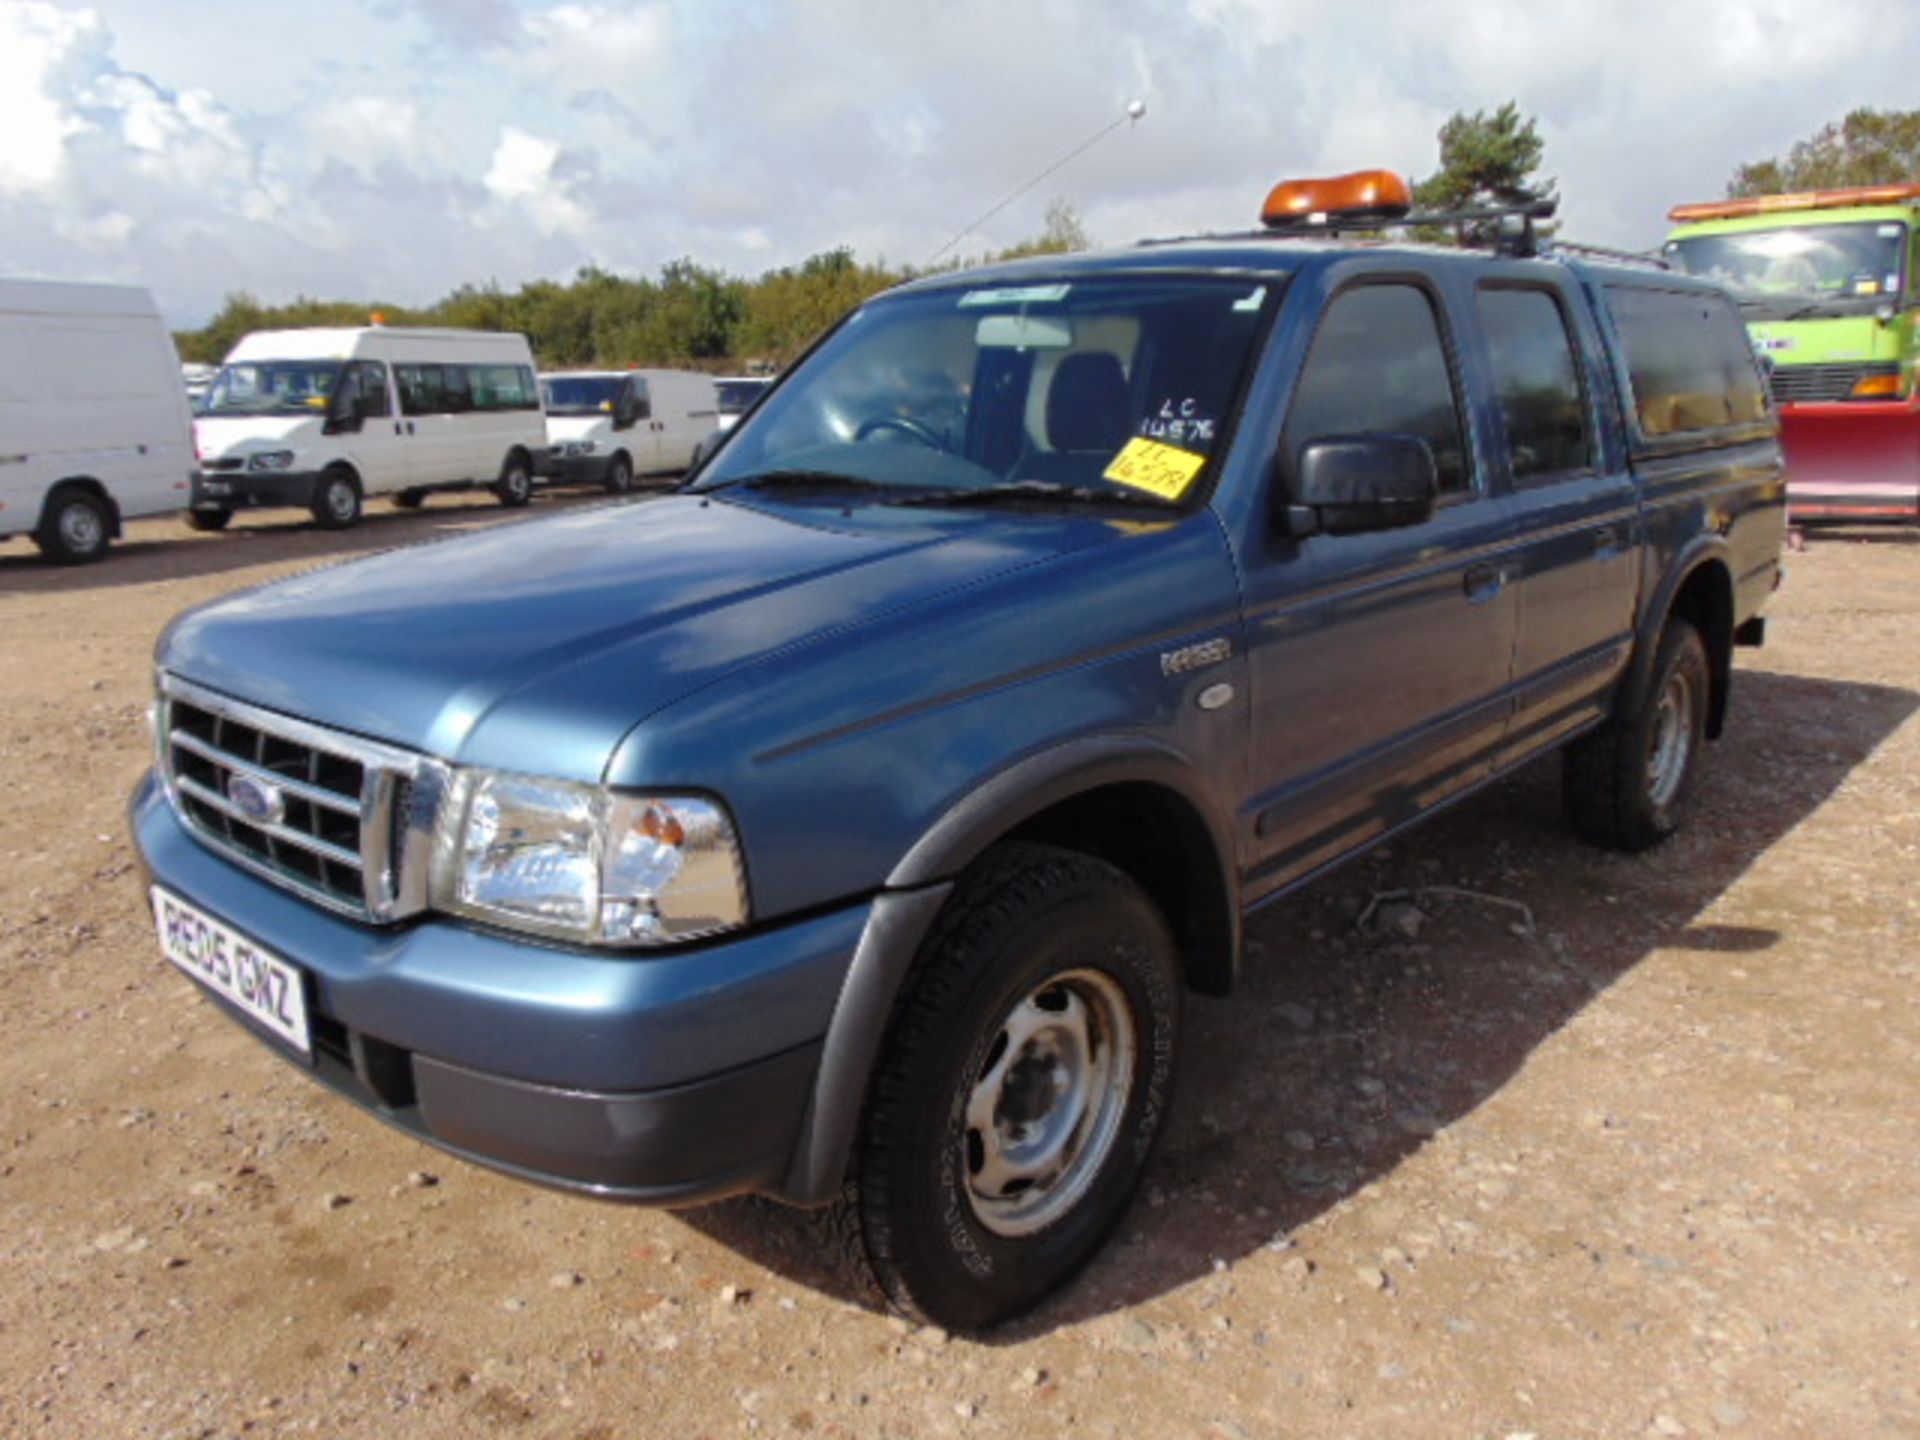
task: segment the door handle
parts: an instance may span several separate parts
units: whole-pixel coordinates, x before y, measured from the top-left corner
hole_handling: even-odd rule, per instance
[[[1463,587],[1468,600],[1473,603],[1481,603],[1493,599],[1500,593],[1509,577],[1507,568],[1500,564],[1470,566],[1464,574]]]

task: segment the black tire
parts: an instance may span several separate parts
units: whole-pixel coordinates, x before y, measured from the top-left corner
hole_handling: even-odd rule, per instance
[[[332,469],[324,472],[314,488],[310,508],[315,524],[323,530],[345,530],[358,523],[362,514],[363,497],[357,477],[346,469]]]
[[[499,478],[491,488],[502,505],[508,508],[522,508],[531,501],[534,485],[534,477],[527,461],[516,455],[508,458],[504,464]]]
[[[633,487],[634,473],[630,459],[623,453],[617,453],[609,464],[604,486],[610,494],[621,495],[629,493]]]
[[[61,565],[78,565],[97,561],[105,556],[110,544],[113,523],[111,509],[99,496],[84,488],[57,489],[49,499],[34,537],[37,546],[48,561]]]
[[[1633,713],[1619,714],[1566,749],[1563,774],[1566,803],[1573,828],[1584,840],[1609,849],[1636,853],[1664,841],[1679,828],[1698,766],[1711,690],[1708,658],[1698,630],[1685,619],[1672,616],[1663,632],[1646,693]]]
[[[409,487],[396,492],[391,497],[392,503],[399,508],[409,510],[418,510],[424,503],[428,493],[423,489]]]
[[[215,532],[224,530],[233,518],[234,510],[226,507],[189,508],[185,513],[186,522],[193,530],[201,532]]]
[[[1090,1260],[1125,1211],[1171,1103],[1180,1006],[1176,948],[1161,913],[1130,878],[1107,863],[1069,850],[1013,843],[988,852],[964,878],[916,963],[884,1040],[859,1126],[854,1181],[843,1204],[857,1221],[860,1259],[887,1302],[906,1314],[958,1331],[978,1331],[1030,1309]]]

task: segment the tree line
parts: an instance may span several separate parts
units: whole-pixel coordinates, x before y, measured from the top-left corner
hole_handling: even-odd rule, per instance
[[[793,359],[825,329],[868,297],[907,280],[972,264],[1087,248],[1089,238],[1071,205],[1055,201],[1041,233],[1004,251],[926,270],[861,262],[844,246],[746,280],[685,257],[666,264],[655,278],[629,278],[595,266],[582,267],[570,282],[532,281],[511,292],[494,283],[462,286],[427,307],[410,307],[375,301],[300,298],[284,305],[265,305],[248,293],[231,293],[207,326],[174,336],[183,361],[217,364],[240,338],[253,330],[365,325],[377,313],[383,323],[518,332],[527,335],[542,369],[647,364],[725,371],[756,362],[778,368]]]
[[[753,363],[782,367],[839,317],[872,295],[912,278],[981,262],[1084,249],[1089,239],[1072,205],[1056,200],[1041,233],[1007,250],[926,270],[860,261],[844,246],[747,280],[683,257],[664,266],[656,278],[628,278],[588,265],[569,282],[532,281],[509,293],[495,283],[462,286],[426,308],[411,308],[374,301],[301,299],[271,307],[244,293],[231,294],[207,327],[175,335],[183,360],[217,363],[243,334],[259,329],[361,325],[377,311],[386,323],[513,331],[527,334],[542,368],[647,364],[727,370]],[[1860,108],[1793,146],[1787,155],[1741,164],[1726,186],[1730,197],[1842,186],[1920,181],[1920,113]],[[1449,209],[1550,198],[1555,184],[1538,176],[1545,148],[1536,123],[1510,101],[1491,112],[1456,112],[1439,131],[1440,166],[1414,188],[1421,209]],[[1453,239],[1443,228],[1423,227],[1421,239]]]

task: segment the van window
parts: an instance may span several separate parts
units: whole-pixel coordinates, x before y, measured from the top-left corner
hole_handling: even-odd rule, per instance
[[[539,398],[532,370],[523,366],[497,365],[476,365],[467,367],[473,409],[487,411],[539,409]]]
[[[371,418],[386,418],[391,413],[385,364],[377,361],[358,361],[347,366],[335,398],[335,410],[344,413],[356,405],[361,415]]]
[[[634,376],[629,382],[632,398],[632,414],[634,419],[639,420],[652,419],[652,414],[648,381]]]
[[[469,377],[469,367],[462,365],[441,365],[440,370],[446,410],[451,413],[466,413],[474,408]]]
[[[1460,422],[1456,392],[1433,303],[1419,287],[1396,283],[1364,285],[1344,292],[1333,301],[1321,323],[1300,376],[1282,442],[1288,474],[1296,472],[1300,451],[1314,439],[1375,434],[1410,434],[1426,441],[1434,456],[1442,494],[1471,490],[1472,476]]]
[[[1706,432],[1764,419],[1767,400],[1746,330],[1728,302],[1718,294],[1609,285],[1606,300],[1625,349],[1639,430],[1650,438]]]
[[[1512,478],[1517,481],[1592,468],[1592,449],[1583,389],[1564,312],[1552,293],[1537,289],[1481,287],[1476,295],[1476,304],[1493,363],[1494,380],[1507,435]]]
[[[447,412],[447,407],[441,377],[441,367],[434,365],[417,365],[403,364],[395,367],[402,413],[413,416]]]

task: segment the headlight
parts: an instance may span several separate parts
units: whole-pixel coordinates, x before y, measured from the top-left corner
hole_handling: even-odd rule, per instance
[[[580,456],[592,454],[596,448],[596,442],[592,440],[569,442],[565,451],[570,455]]]
[[[749,918],[744,873],[736,836],[725,810],[712,801],[679,796],[637,795],[534,777],[467,769],[458,773],[444,809],[434,865],[434,905],[446,911],[586,943],[645,947],[737,928]]]
[[[262,452],[252,455],[249,460],[249,468],[256,471],[282,471],[288,469],[293,464],[294,454],[289,449],[280,451]]]

